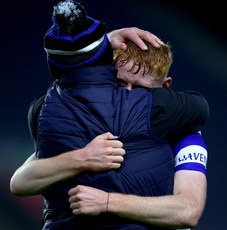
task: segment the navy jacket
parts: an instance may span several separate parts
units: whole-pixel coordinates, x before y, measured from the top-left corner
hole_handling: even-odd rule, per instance
[[[66,75],[48,91],[38,119],[38,134],[37,157],[42,158],[54,156],[70,150],[82,148],[98,135],[108,131],[117,136],[123,142],[126,153],[124,160],[120,169],[97,173],[93,172],[85,172],[72,179],[62,183],[49,190],[43,194],[46,204],[46,208],[44,218],[45,222],[44,229],[69,229],[158,229],[155,227],[151,227],[105,214],[98,217],[89,217],[73,216],[69,207],[68,198],[68,190],[79,184],[95,187],[110,192],[116,192],[146,196],[156,196],[172,194],[173,188],[174,162],[173,155],[168,141],[169,137],[174,135],[175,137],[200,130],[208,115],[208,109],[206,101],[196,93],[178,93],[169,89],[151,89],[140,88],[130,91],[118,87],[115,77],[115,68],[99,66],[78,70]]]

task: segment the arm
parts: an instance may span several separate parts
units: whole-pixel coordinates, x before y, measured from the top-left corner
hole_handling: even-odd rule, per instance
[[[108,212],[115,214],[124,218],[126,218],[157,226],[169,228],[179,228],[196,227],[204,208],[206,197],[206,189],[207,185],[206,181],[206,177],[203,173],[194,171],[182,171],[184,170],[176,172],[175,176],[174,195],[155,197],[144,197],[114,193],[109,193]],[[69,191],[70,199],[69,198],[70,205],[75,215],[82,214],[91,214],[95,215],[106,212],[107,205],[108,193],[94,188],[83,186],[78,186]]]
[[[87,187],[77,187],[76,189],[72,189],[69,193],[71,197],[70,200],[74,214],[86,213],[97,214],[108,208],[108,211],[129,219],[141,221],[145,223],[161,226],[168,228],[175,228],[192,227],[196,225],[203,211],[206,198],[206,164],[203,160],[205,158],[202,153],[207,156],[205,143],[200,133],[197,133],[183,138],[177,142],[173,149],[173,153],[175,158],[175,169],[174,188],[173,195],[156,197],[142,197],[131,195],[127,195],[112,193],[109,196],[109,203],[107,206],[107,193],[99,190],[93,190],[93,188]],[[97,209],[93,209],[92,205],[94,202]],[[78,201],[84,201],[79,203]]]
[[[145,40],[153,45],[154,47],[159,48],[161,43],[162,45],[163,43],[158,37],[151,33],[147,31],[134,27],[130,28],[126,28],[115,30],[107,34],[113,49],[126,49],[126,43],[125,45],[126,40],[129,40],[133,42],[137,45],[143,50],[145,50],[148,48],[147,47],[143,41],[142,40],[142,39]]]
[[[86,170],[99,171],[119,168],[123,159],[123,155],[126,154],[122,144],[120,141],[112,140],[110,139],[117,138],[110,133],[106,133],[98,136],[89,143],[85,148],[68,152],[51,158],[41,159],[36,159],[35,154],[31,155],[23,165],[19,168],[16,171],[12,177],[10,183],[10,188],[12,193],[19,196],[28,196],[40,194],[57,183],[75,176],[81,172]]]

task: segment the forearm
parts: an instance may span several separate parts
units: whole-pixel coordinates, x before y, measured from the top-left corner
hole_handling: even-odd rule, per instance
[[[185,228],[194,226],[193,219],[189,222],[191,212],[187,213],[187,207],[186,209],[187,204],[185,204],[180,196],[171,196],[153,197],[155,198],[149,197],[142,197],[131,195],[126,195],[111,193],[110,195],[110,199],[108,207],[108,211],[124,218],[135,220],[140,222],[167,228]]]
[[[77,150],[73,150],[54,157],[43,159],[36,159],[34,154],[18,169],[17,169],[12,178],[10,184],[11,192],[16,195],[21,196],[28,196],[40,194],[57,183],[59,183],[63,181],[71,178],[86,170],[96,171],[100,171],[114,169],[119,168],[126,150],[122,149],[123,145],[120,141],[114,140],[111,139],[117,138],[110,133],[105,133],[100,135],[95,138],[83,148]]]
[[[117,194],[111,193],[110,195],[108,208],[109,212],[119,215],[123,217],[128,218],[150,224],[158,226],[162,226],[168,228],[188,228],[196,226],[203,212],[204,206],[205,206],[207,185],[206,180],[206,176],[202,173],[194,171],[183,170],[175,173],[175,177],[174,194],[172,195],[156,197],[142,197],[131,195],[127,195]]]
[[[173,195],[154,197],[145,197],[133,195],[113,193],[109,193],[109,200],[107,192],[87,186],[79,185],[69,191],[69,199],[70,207],[75,215],[86,214],[97,215],[101,213],[108,212],[125,218],[156,226],[168,228],[187,228],[196,226],[202,214],[205,205],[206,195],[206,189],[207,185],[206,181],[206,177],[203,173],[189,170],[182,170],[175,173],[174,193]]]
[[[34,154],[19,168],[18,168],[11,179],[10,185],[12,193],[19,196],[30,196],[40,194],[57,183],[59,183],[76,175],[82,171],[83,169],[82,159],[79,156],[82,150],[77,150],[77,158],[73,157],[73,151],[51,158],[36,160]]]
[[[69,197],[70,206],[75,215],[86,214],[96,215],[107,212],[121,217],[125,219],[129,219],[140,222],[144,224],[154,225],[159,227],[172,228],[181,228],[192,227],[196,225],[199,218],[197,213],[199,204],[190,197],[190,193],[186,198],[184,194],[163,196],[157,197],[145,197],[133,195],[114,193],[110,193],[108,198],[107,192],[90,187],[79,185],[69,191],[70,199]]]

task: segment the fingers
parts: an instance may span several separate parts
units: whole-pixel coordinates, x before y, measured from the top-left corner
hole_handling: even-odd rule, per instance
[[[146,31],[143,31],[137,28],[129,28],[127,29],[130,30],[125,32],[128,33],[131,41],[136,44],[139,48],[143,50],[147,50],[148,49],[147,45],[142,41],[144,40],[150,40],[148,41],[153,43],[152,44],[154,43],[153,39],[144,32]],[[130,31],[131,29],[131,33]]]
[[[160,46],[160,44],[164,44],[158,37],[148,31],[138,29],[138,28],[135,27],[131,29],[134,31],[133,34],[132,41],[139,47],[143,50],[149,49],[143,41],[144,40],[148,42],[153,46],[157,48],[161,47]]]
[[[124,156],[126,153],[126,151],[122,148],[121,147],[117,148],[111,146],[105,149],[105,151],[106,154],[105,155],[106,157],[115,156]]]
[[[151,44],[153,46],[157,48],[161,47],[160,46],[160,44],[164,44],[158,37],[148,31],[142,30],[136,27],[131,27],[133,28],[125,28],[123,32],[124,32],[124,35],[123,35],[126,39],[130,40],[136,44],[137,46],[143,50],[147,50],[148,48],[144,42],[142,41],[144,40]]]
[[[73,201],[72,199],[75,199],[71,197],[75,195],[76,195],[78,191],[79,186],[77,186],[69,190],[68,195],[70,196],[70,200]]]
[[[68,193],[70,197],[69,198],[70,207],[72,210],[73,214],[78,215],[76,214],[91,215],[97,215],[106,210],[106,206],[107,194],[106,192],[92,187],[80,185],[79,185],[74,188],[70,190],[69,191]]]
[[[102,140],[109,140],[114,139],[119,137],[117,136],[115,136],[109,132],[102,134],[96,137],[99,139]]]
[[[85,156],[84,165],[84,169],[94,171],[100,171],[114,169],[119,168],[124,159],[123,158],[126,152],[123,148],[123,144],[121,141],[112,139],[113,137],[117,138],[118,137],[113,135],[109,132],[103,134],[98,136],[85,146],[83,155]]]
[[[164,45],[164,44],[158,37],[151,33],[147,31],[142,31],[142,33],[141,38],[145,40],[151,44],[155,47],[158,48],[160,47],[160,44]]]
[[[111,146],[113,148],[122,148],[123,147],[123,143],[121,141],[115,140],[110,140],[109,142],[108,140],[109,146]]]
[[[111,169],[117,169],[121,167],[121,164],[119,163],[112,163],[110,170]]]
[[[160,44],[164,44],[158,37],[148,31],[142,30],[136,27],[132,27],[130,28],[125,28],[113,31],[108,34],[109,39],[111,43],[113,49],[120,49],[124,50],[127,48],[126,41],[129,40],[133,42],[140,48],[143,50],[147,50],[148,48],[144,42],[142,41],[144,40],[151,44],[153,46],[157,48],[161,47],[160,46]]]
[[[110,151],[111,155],[116,156],[123,156],[127,153],[126,152],[124,149],[120,148],[115,148]]]
[[[84,190],[89,186],[81,185],[77,185],[77,186],[73,188],[68,191],[68,195],[70,196],[69,201],[70,203],[75,202],[76,202],[80,199],[79,198],[78,194],[82,192],[84,192]]]
[[[79,210],[80,204],[80,200],[78,196],[79,191],[80,192],[79,190],[83,188],[80,187],[83,187],[79,185],[79,186],[73,188],[69,190],[68,195],[70,196],[68,202],[69,200],[70,205],[70,209],[71,208],[74,215],[80,214],[80,208]]]
[[[112,169],[116,169],[120,168],[122,163],[124,160],[123,156],[119,156],[119,155],[117,156],[109,156],[108,163],[106,165],[106,169],[108,170]]]
[[[119,156],[124,156],[125,154],[125,150],[123,148],[123,143],[121,141],[117,140],[105,140],[104,146],[106,146],[106,151],[108,155]]]
[[[113,49],[118,49],[125,50],[127,47],[125,43],[125,41],[123,37],[121,38],[112,38],[111,41],[111,45]]]
[[[96,137],[97,139],[102,140],[108,140],[108,142],[106,142],[106,146],[109,146],[115,148],[121,148],[123,147],[123,143],[118,140],[114,140],[112,139],[117,139],[118,137],[119,136],[115,136],[109,132],[102,134]]]
[[[122,163],[124,160],[123,156],[114,156],[112,161],[114,165],[114,163]]]
[[[76,206],[78,201],[80,200],[75,197],[77,196],[72,196],[71,194],[69,199],[70,200],[68,200],[71,205],[70,204],[70,208],[72,204],[74,207]],[[70,193],[70,192],[69,191],[69,193]]]

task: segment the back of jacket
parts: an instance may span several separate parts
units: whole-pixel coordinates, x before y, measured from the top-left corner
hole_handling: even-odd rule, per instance
[[[68,198],[68,190],[77,185],[87,185],[107,191],[146,196],[159,196],[172,194],[173,188],[174,161],[171,149],[168,143],[153,137],[150,127],[150,116],[152,101],[152,94],[149,90],[143,89],[137,89],[130,91],[118,87],[115,79],[111,72],[115,70],[110,67],[95,67],[73,72],[64,78],[49,90],[39,116],[38,129],[38,139],[37,158],[45,158],[57,155],[70,150],[82,148],[92,140],[96,136],[109,131],[114,135],[118,136],[120,141],[124,142],[124,148],[126,151],[122,165],[119,169],[96,173],[94,172],[85,172],[80,174],[76,177],[58,185],[43,194],[46,202],[45,219],[44,229],[87,229],[90,225],[94,229],[157,229],[135,223],[105,214],[98,217],[88,217],[74,216],[69,207]]]

